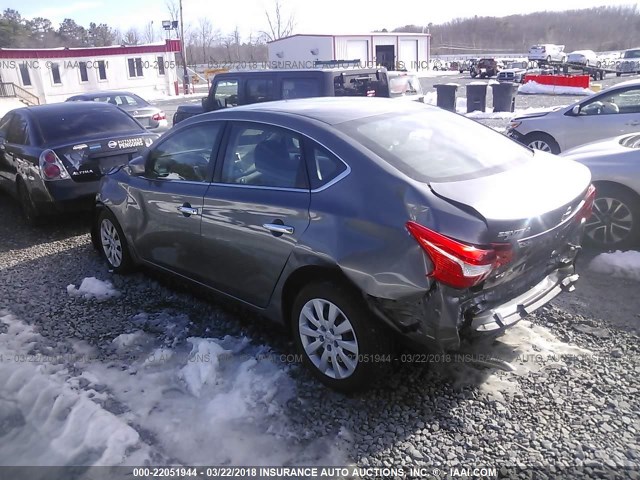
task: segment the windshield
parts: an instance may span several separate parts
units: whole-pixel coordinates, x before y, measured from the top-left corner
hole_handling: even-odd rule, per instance
[[[624,52],[623,58],[627,59],[630,58],[640,58],[640,50],[630,50],[632,51],[628,51]]]
[[[408,95],[418,95],[422,93],[420,83],[417,77],[418,76],[404,75],[405,76],[389,77],[389,93],[392,98]]]
[[[67,112],[44,112],[37,115],[36,119],[45,143],[59,142],[61,143],[70,140],[101,135],[111,137],[119,134],[136,133],[141,133],[145,131],[137,122],[117,107],[112,110],[91,111],[81,112],[76,110]]]
[[[435,109],[427,108],[421,112],[401,114],[395,113],[380,115],[343,123],[339,125],[340,129],[400,171],[416,180],[427,183],[432,181],[437,182],[455,181],[485,176],[503,171],[517,164],[525,163],[533,157],[532,151],[499,133],[463,116]]]

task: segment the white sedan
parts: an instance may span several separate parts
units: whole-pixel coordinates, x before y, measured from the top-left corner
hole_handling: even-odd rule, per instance
[[[602,139],[640,131],[640,79],[623,82],[590,96],[585,99],[566,107],[557,107],[554,111],[526,114],[521,115],[512,119],[507,130],[508,136],[530,147],[556,154],[587,143]]]
[[[578,50],[568,54],[567,63],[583,65],[588,67],[591,66],[593,67],[598,66],[599,68],[599,62],[597,54],[591,50]]]

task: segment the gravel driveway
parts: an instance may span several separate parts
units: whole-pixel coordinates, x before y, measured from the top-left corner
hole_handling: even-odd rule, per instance
[[[467,354],[489,354],[511,365],[511,370],[472,364],[457,356],[452,359],[423,358],[427,363],[398,362],[391,380],[366,395],[346,397],[324,389],[294,362],[282,366],[296,389],[284,412],[294,435],[285,442],[302,453],[311,444],[318,451],[331,448],[334,461],[361,466],[364,478],[431,478],[455,477],[548,478],[640,478],[640,366],[638,282],[599,277],[586,271],[588,254],[580,268],[585,275],[574,292],[520,324],[494,344],[468,347]],[[227,335],[248,337],[253,345],[266,345],[276,353],[292,353],[292,345],[279,330],[235,306],[225,305],[147,271],[124,277],[110,274],[91,247],[84,217],[35,229],[25,227],[12,200],[0,194],[0,310],[33,326],[50,352],[69,352],[79,340],[103,353],[116,337],[141,329],[140,314],[185,318],[183,334],[172,339],[175,345],[188,337],[217,338]],[[127,416],[132,406],[107,389],[97,402],[114,415],[124,419],[154,451],[157,462],[185,461],[175,452],[167,451],[162,442]],[[83,301],[66,293],[67,284],[77,285],[88,276],[111,281],[122,296],[105,302]],[[5,442],[15,423],[2,416],[3,389],[0,385],[0,443]],[[166,331],[148,322],[141,327],[153,340],[166,340]],[[174,429],[192,429],[188,414]],[[12,463],[10,458],[0,458],[0,466]],[[87,381],[78,383],[77,389],[89,388]],[[72,375],[77,365],[64,365]],[[8,328],[0,319],[0,334]]]

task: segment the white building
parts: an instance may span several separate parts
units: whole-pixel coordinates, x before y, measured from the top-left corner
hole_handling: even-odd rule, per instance
[[[406,33],[375,33],[356,35],[322,35],[298,34],[268,42],[269,64],[270,68],[313,68],[316,61],[351,61],[358,60],[362,66],[371,68],[381,65],[390,70],[399,70],[403,69],[416,71],[428,69],[430,57],[430,34]]]
[[[127,90],[149,98],[176,94],[177,69],[175,54],[180,51],[180,40],[167,40],[163,43],[129,46],[116,46],[88,48],[16,49],[0,49],[0,96],[17,96],[27,103],[52,103],[65,101],[69,96],[97,90]]]

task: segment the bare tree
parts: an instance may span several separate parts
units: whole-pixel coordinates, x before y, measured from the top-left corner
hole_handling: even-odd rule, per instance
[[[207,63],[207,49],[210,47],[214,37],[213,27],[209,19],[205,17],[200,18],[198,26],[198,33],[199,39],[201,43],[202,49],[202,59],[203,63]]]
[[[262,35],[269,41],[276,40],[291,35],[295,27],[295,16],[293,12],[288,15],[284,12],[282,1],[280,0],[274,0],[273,10],[270,14],[267,9],[265,12],[269,26],[269,31],[261,31]]]
[[[140,35],[137,29],[136,29],[132,27],[124,34],[123,38],[123,42],[128,45],[138,45],[140,42]]]
[[[167,11],[169,14],[171,22],[179,20],[179,4],[175,1],[177,0],[166,0],[166,5]]]
[[[153,21],[150,21],[145,25],[143,33],[143,36],[145,43],[151,43],[155,42],[156,34]]]
[[[231,36],[232,37],[236,52],[236,56],[237,60],[240,60],[240,41],[241,39],[239,30],[237,26],[236,26]]]

